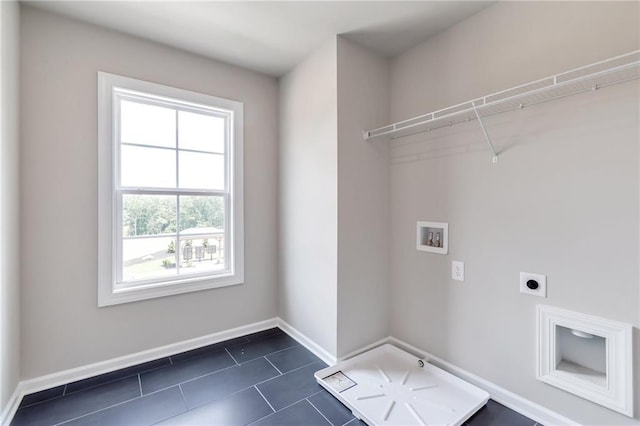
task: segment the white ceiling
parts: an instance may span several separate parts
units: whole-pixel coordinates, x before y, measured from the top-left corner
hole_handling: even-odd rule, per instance
[[[44,1],[22,0],[34,6],[129,34],[153,40],[174,47],[275,76],[284,74],[334,34],[341,34],[385,56],[394,56],[492,4],[484,1],[276,1],[119,1]]]

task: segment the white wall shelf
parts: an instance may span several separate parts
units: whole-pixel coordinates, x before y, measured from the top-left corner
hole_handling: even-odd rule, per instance
[[[543,305],[538,305],[538,366],[537,379],[631,417],[633,416],[632,333],[632,326],[627,324]]]
[[[495,163],[498,155],[482,122],[482,118],[581,93],[640,78],[640,49],[629,53],[611,58],[511,88],[432,112],[364,132],[364,140],[385,136],[395,139],[471,121],[478,119]]]
[[[421,221],[417,221],[417,235],[416,248],[420,251],[426,251],[441,254],[448,254],[448,223]]]

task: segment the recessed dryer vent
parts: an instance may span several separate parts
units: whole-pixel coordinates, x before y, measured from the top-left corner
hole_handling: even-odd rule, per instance
[[[542,305],[538,305],[538,379],[552,385],[631,417],[633,416],[632,381],[632,329],[630,325],[583,314]]]

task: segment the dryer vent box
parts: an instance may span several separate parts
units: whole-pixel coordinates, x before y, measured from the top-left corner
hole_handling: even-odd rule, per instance
[[[538,305],[538,368],[537,379],[633,418],[632,350],[632,326],[627,324],[543,305]]]

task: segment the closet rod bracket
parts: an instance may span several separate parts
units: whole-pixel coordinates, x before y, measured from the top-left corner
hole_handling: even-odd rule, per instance
[[[475,101],[472,102],[472,107],[482,130],[490,150],[493,156],[491,161],[495,164],[498,160],[498,155],[495,150],[494,146],[490,138],[475,104]]]

